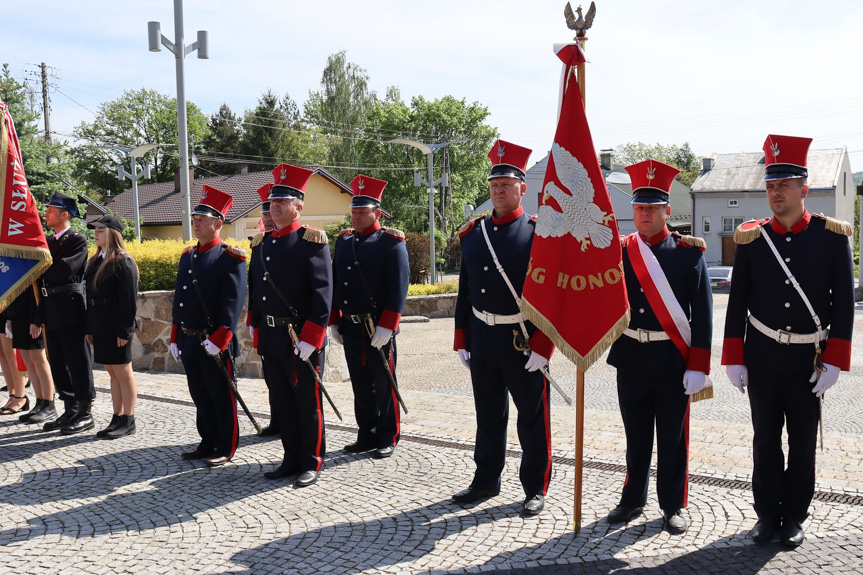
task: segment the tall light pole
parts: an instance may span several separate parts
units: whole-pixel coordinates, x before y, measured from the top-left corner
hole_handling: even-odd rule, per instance
[[[175,55],[176,63],[178,134],[180,160],[179,176],[180,180],[181,210],[183,237],[184,241],[188,241],[192,238],[188,150],[188,133],[186,112],[184,66],[184,59],[186,55],[196,50],[198,59],[208,59],[208,32],[198,30],[197,35],[197,42],[185,47],[184,41],[182,0],[174,0],[174,17],[175,39],[174,44],[160,33],[160,23],[153,21],[148,22],[148,33],[149,49],[152,53],[161,51],[160,43]]]
[[[140,242],[141,238],[138,190],[138,180],[142,178],[150,178],[150,168],[149,164],[143,164],[141,173],[138,170],[137,159],[154,149],[162,144],[145,144],[134,148],[129,148],[118,146],[100,146],[116,150],[124,154],[124,157],[131,159],[131,172],[127,172],[122,164],[117,166],[117,174],[118,180],[130,179],[132,181],[133,199],[133,213],[136,239]]]
[[[426,186],[428,194],[429,217],[430,231],[429,235],[430,241],[430,280],[432,284],[437,283],[434,225],[435,211],[434,202],[435,186],[443,184],[444,186],[448,185],[449,180],[447,172],[442,173],[442,177],[438,180],[434,180],[433,164],[435,153],[449,145],[449,142],[434,144],[428,144],[406,139],[394,139],[387,142],[405,144],[416,148],[422,151],[427,157],[428,164],[427,169],[427,180],[422,179],[417,171],[414,175],[414,185],[418,187]]]

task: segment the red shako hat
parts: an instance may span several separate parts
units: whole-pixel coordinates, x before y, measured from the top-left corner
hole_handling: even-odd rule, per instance
[[[630,176],[632,191],[632,204],[668,204],[670,192],[675,176],[681,172],[678,168],[653,159],[648,159],[644,161],[625,167]]]
[[[224,221],[228,211],[233,206],[233,196],[211,186],[204,184],[200,201],[191,214],[196,215],[205,215],[216,218]]]
[[[492,162],[492,168],[488,180],[499,177],[512,177],[520,179],[524,181],[526,173],[528,160],[531,154],[532,150],[498,139],[493,145],[488,155]]]

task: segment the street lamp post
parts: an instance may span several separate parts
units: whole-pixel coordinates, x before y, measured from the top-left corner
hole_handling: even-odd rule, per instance
[[[154,52],[162,51],[159,44],[163,45],[175,55],[176,63],[178,134],[180,160],[180,168],[179,172],[180,182],[182,227],[184,241],[190,240],[192,236],[188,153],[188,133],[186,111],[184,69],[184,59],[186,55],[196,50],[198,59],[208,59],[208,31],[197,31],[197,42],[185,47],[184,41],[182,0],[174,0],[175,41],[173,43],[160,33],[160,23],[154,21],[148,22],[148,31],[149,51]]]
[[[137,241],[141,241],[140,220],[138,189],[138,180],[142,178],[150,178],[150,169],[149,164],[143,164],[141,173],[138,170],[137,159],[154,149],[162,144],[145,144],[134,148],[129,148],[118,146],[101,146],[105,148],[114,149],[124,154],[124,157],[131,159],[131,171],[127,173],[123,165],[118,165],[117,174],[119,180],[130,179],[132,183],[133,197],[133,214],[135,226],[135,233]]]
[[[442,185],[447,186],[449,181],[447,173],[443,173],[440,179],[434,180],[433,162],[435,153],[449,145],[449,142],[434,144],[427,144],[402,138],[391,140],[387,143],[400,143],[414,147],[422,151],[427,157],[427,180],[422,179],[417,171],[414,175],[414,185],[418,187],[426,186],[428,194],[429,220],[430,228],[429,236],[430,242],[430,280],[432,284],[437,284],[435,239],[434,230],[435,209],[434,204],[435,186]]]

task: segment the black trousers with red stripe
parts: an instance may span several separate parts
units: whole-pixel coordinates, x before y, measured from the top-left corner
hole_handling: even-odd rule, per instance
[[[238,446],[239,430],[236,398],[225,380],[214,359],[207,354],[198,338],[187,337],[180,332],[177,342],[187,379],[190,394],[196,407],[196,426],[201,439],[199,447],[204,450],[213,450],[215,456],[233,457]]]
[[[500,485],[501,475],[505,464],[510,394],[518,411],[517,432],[523,452],[519,475],[524,492],[528,497],[547,494],[551,472],[551,442],[549,384],[539,371],[529,372],[524,369],[528,357],[513,347],[513,325],[488,326],[471,316],[470,332],[470,359],[471,375],[477,419],[477,429],[474,459],[477,467],[472,485],[482,488],[494,488]]]
[[[287,327],[270,327],[264,326],[259,339],[259,353],[264,359],[265,377],[269,385],[274,409],[273,415],[279,425],[284,453],[283,463],[302,471],[321,470],[326,450],[322,392],[307,364],[294,354]],[[319,351],[310,356],[312,365],[318,365]]]
[[[633,371],[619,368],[617,372],[618,400],[625,430],[627,475],[619,505],[627,507],[641,507],[646,506],[655,427],[657,450],[657,471],[656,488],[660,509],[672,511],[686,507],[688,484],[689,415],[690,397],[685,394],[683,384],[683,371],[652,377]]]
[[[400,433],[400,414],[398,402],[378,350],[371,346],[370,339],[363,325],[344,320],[339,330],[343,338],[345,355],[354,395],[354,409],[358,427],[358,441],[362,443],[372,443],[379,447],[394,446],[398,444]],[[394,335],[389,344],[381,348],[395,378],[396,356],[396,340]]]

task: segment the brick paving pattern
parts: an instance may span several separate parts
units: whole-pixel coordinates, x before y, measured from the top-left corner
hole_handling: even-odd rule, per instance
[[[691,427],[691,478],[687,513],[691,527],[682,537],[665,534],[653,491],[644,515],[623,526],[611,527],[603,518],[616,503],[625,474],[623,429],[617,407],[614,371],[601,360],[587,372],[583,525],[578,535],[573,532],[574,410],[556,396],[552,407],[554,470],[545,512],[533,519],[518,516],[523,496],[517,477],[520,452],[513,423],[501,494],[470,508],[452,504],[449,498],[471,481],[474,416],[469,377],[451,349],[452,319],[404,323],[399,341],[399,382],[411,413],[404,415],[402,441],[390,460],[348,454],[340,449],[355,438],[349,381],[326,385],[346,420],[340,424],[327,408],[329,450],[321,480],[310,488],[294,489],[291,479],[270,481],[262,476],[282,459],[279,439],[259,438],[241,413],[241,444],[234,460],[220,469],[180,459],[180,453],[197,444],[193,413],[183,375],[139,372],[138,434],[114,441],[99,440],[91,433],[65,437],[20,424],[13,417],[0,418],[0,555],[4,573],[503,573],[528,574],[601,573],[863,573],[863,356],[863,306],[857,306],[852,372],[844,375],[825,400],[824,451],[818,453],[817,490],[803,545],[795,550],[753,543],[747,536],[756,518],[751,506],[751,426],[747,399],[729,385],[718,363],[719,347],[714,348],[715,399],[693,405]],[[248,405],[265,422],[268,417],[265,386],[261,380],[242,379],[239,386]],[[99,394],[93,411],[102,427],[111,415],[107,373],[95,373]],[[551,369],[567,392],[575,396],[575,368],[560,358]],[[715,297],[715,343],[720,343],[726,296]]]

